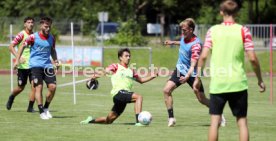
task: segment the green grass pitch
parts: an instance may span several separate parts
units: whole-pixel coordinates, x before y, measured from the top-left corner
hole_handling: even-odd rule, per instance
[[[46,121],[39,119],[39,112],[33,113],[26,113],[28,102],[28,94],[30,89],[28,84],[26,88],[15,100],[11,110],[7,111],[5,107],[6,102],[10,93],[10,81],[8,75],[1,75],[0,88],[0,140],[5,141],[89,141],[93,140],[98,141],[169,141],[200,141],[207,140],[207,136],[210,119],[207,108],[199,103],[188,85],[184,85],[175,90],[173,94],[174,98],[174,109],[177,122],[176,126],[172,128],[167,127],[167,113],[163,98],[162,90],[165,83],[168,78],[158,78],[150,82],[142,84],[134,83],[134,91],[142,95],[144,99],[143,104],[143,110],[149,111],[153,116],[153,120],[149,127],[136,127],[133,125],[135,120],[134,109],[134,104],[129,104],[122,115],[111,125],[101,125],[97,124],[89,125],[80,125],[79,122],[90,115],[95,117],[107,115],[111,108],[113,103],[110,95],[111,83],[108,77],[99,78],[100,85],[99,89],[94,91],[90,91],[85,87],[84,83],[76,84],[77,102],[76,106],[73,103],[73,90],[71,86],[57,88],[56,96],[50,106],[52,112],[53,118]],[[259,141],[275,141],[276,135],[276,104],[271,105],[269,102],[269,78],[264,76],[264,80],[267,86],[267,91],[261,95],[258,90],[256,77],[249,77],[249,105],[248,118],[250,134],[250,140]],[[222,141],[234,141],[238,140],[238,128],[227,104],[224,112],[227,122],[226,127],[220,128],[220,134],[219,139]],[[65,78],[58,77],[58,84],[69,83],[73,78],[67,75]],[[204,77],[203,81],[208,98],[208,91],[209,79]],[[43,94],[45,100],[45,93],[48,91],[44,88]],[[85,78],[81,76],[76,79],[81,80]],[[38,106],[35,106],[36,111]],[[276,83],[274,78],[274,84]]]

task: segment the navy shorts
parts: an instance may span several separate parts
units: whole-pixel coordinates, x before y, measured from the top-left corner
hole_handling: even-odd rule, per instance
[[[34,88],[35,87],[40,84],[44,84],[43,83],[44,80],[48,87],[48,84],[56,84],[56,78],[55,73],[53,68],[31,68],[31,77],[34,84]]]
[[[133,102],[131,101],[132,99],[133,92],[129,92],[125,90],[120,90],[113,98],[114,106],[112,107],[112,111],[116,113],[118,116],[122,113],[123,113],[124,110],[127,104]]]
[[[169,80],[173,82],[174,82],[177,87],[181,85],[182,83],[181,84],[179,80],[181,76],[185,77],[185,75],[181,74],[176,68],[171,76],[171,78]],[[193,84],[195,80],[195,77],[190,77],[187,82],[192,89],[193,89]],[[204,89],[202,84],[200,87],[200,91],[199,89],[200,92],[204,92]]]
[[[210,104],[209,113],[215,115],[221,115],[223,112],[224,107],[227,101],[228,101],[230,107],[233,115],[236,117],[245,117],[247,116],[248,100],[248,95],[247,90],[242,90],[244,91],[236,92],[227,93],[217,94],[210,94]]]
[[[18,84],[18,86],[25,86],[27,83],[28,78],[29,78],[29,82],[31,82],[31,70],[29,69],[18,69],[17,73],[18,79],[17,78]]]

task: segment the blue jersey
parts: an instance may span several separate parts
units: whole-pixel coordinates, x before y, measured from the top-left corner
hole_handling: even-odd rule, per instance
[[[35,33],[34,34],[34,40],[33,44],[30,49],[31,54],[30,55],[30,67],[32,68],[36,67],[43,68],[48,68],[53,67],[50,59],[51,51],[54,44],[54,40],[53,36],[49,34],[48,39],[45,40],[40,37],[38,32],[37,32]]]
[[[192,46],[196,44],[201,44],[201,42],[199,38],[197,37],[195,37],[195,40],[191,42],[187,43],[184,42],[184,37],[182,37],[180,41],[179,55],[178,60],[176,66],[177,69],[181,74],[186,75],[188,72],[191,65],[192,53]],[[194,72],[190,75],[194,77],[196,74],[196,66],[194,70]]]

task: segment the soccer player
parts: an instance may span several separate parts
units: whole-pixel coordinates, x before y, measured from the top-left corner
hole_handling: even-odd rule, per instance
[[[114,104],[109,114],[105,117],[94,118],[90,116],[85,120],[80,122],[82,124],[96,123],[109,124],[113,123],[113,121],[117,119],[123,112],[125,108],[128,103],[135,103],[134,106],[136,117],[136,122],[135,126],[144,126],[138,122],[138,116],[139,114],[142,110],[142,102],[143,100],[141,95],[132,91],[133,81],[136,81],[142,84],[143,83],[147,82],[157,77],[158,73],[158,72],[153,74],[153,75],[143,78],[139,77],[137,73],[128,66],[130,61],[131,56],[130,51],[128,48],[123,48],[118,51],[118,55],[119,63],[117,64],[112,64],[108,67],[107,67],[105,71],[101,72],[96,72],[92,79],[95,79],[101,77],[102,75],[111,74],[112,89],[111,92],[113,99]]]
[[[21,93],[24,89],[27,83],[28,77],[30,82],[31,76],[30,68],[29,66],[30,50],[29,46],[23,51],[22,56],[20,59],[20,64],[18,67],[17,73],[18,79],[17,78],[18,84],[19,85],[15,88],[13,90],[7,102],[6,106],[7,110],[10,110],[12,107],[13,102],[16,96]],[[9,48],[10,51],[16,58],[17,54],[17,53],[15,49],[15,46],[20,46],[23,44],[27,37],[33,33],[34,21],[35,20],[31,17],[26,17],[24,20],[24,30],[23,30],[17,34],[17,35],[10,45]],[[31,88],[31,91],[29,95],[29,105],[27,109],[27,112],[34,112],[33,105],[34,105],[35,97],[35,90],[32,86]]]
[[[43,17],[40,21],[40,31],[35,33],[31,35],[27,38],[22,46],[20,46],[18,53],[19,54],[16,59],[15,66],[18,66],[22,51],[26,48],[26,46],[30,45],[30,63],[32,80],[32,84],[35,89],[35,96],[40,114],[40,118],[44,120],[46,120],[52,118],[52,116],[48,109],[51,102],[54,96],[56,89],[56,77],[54,72],[54,68],[51,61],[50,56],[51,56],[56,66],[59,66],[57,58],[57,56],[55,48],[55,40],[52,34],[50,34],[51,24],[52,26],[52,21],[51,19],[47,17]],[[46,97],[46,100],[44,106],[42,104],[42,99],[43,81],[45,81],[49,91]]]
[[[230,107],[233,115],[236,117],[236,121],[239,128],[239,141],[249,141],[249,132],[247,122],[248,94],[247,92],[248,86],[246,74],[244,67],[244,52],[246,53],[252,65],[258,80],[258,84],[260,88],[260,92],[265,92],[265,85],[262,79],[260,67],[258,60],[255,53],[251,35],[247,28],[235,22],[235,16],[239,9],[237,3],[233,0],[226,0],[221,3],[220,8],[220,14],[223,18],[223,22],[210,28],[207,33],[203,49],[198,62],[198,72],[200,72],[208,56],[209,52],[211,52],[210,69],[211,80],[210,81],[210,107],[209,112],[211,116],[211,124],[209,128],[209,141],[218,141],[218,132],[220,116],[223,112],[224,107],[227,101],[228,101]],[[200,89],[200,76],[197,76],[194,85],[194,89]]]
[[[182,36],[180,40],[181,41],[171,41],[169,40],[164,42],[165,45],[180,45],[179,52],[179,57],[176,66],[176,68],[173,73],[171,77],[167,82],[163,90],[165,102],[167,109],[169,118],[168,119],[168,125],[169,127],[173,127],[176,123],[176,121],[174,117],[173,106],[173,101],[172,92],[178,87],[182,84],[187,83],[188,83],[191,88],[192,88],[196,74],[196,69],[195,69],[201,50],[201,42],[199,38],[193,33],[195,28],[195,23],[193,19],[192,18],[188,18],[186,19],[180,23],[180,25],[182,32]],[[201,85],[200,89],[196,91],[195,89],[194,92],[196,96],[200,103],[209,107],[209,100],[205,97],[204,90],[203,86]],[[225,122],[224,116],[221,121],[221,125],[225,127]]]

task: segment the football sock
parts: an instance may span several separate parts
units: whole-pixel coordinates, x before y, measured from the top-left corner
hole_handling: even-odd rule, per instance
[[[168,108],[168,112],[169,118],[173,118],[174,117],[173,108],[169,109]]]
[[[48,108],[50,104],[50,102],[45,101],[44,108]]]
[[[29,104],[28,109],[33,109],[34,101],[29,101]]]
[[[136,119],[136,123],[140,122],[138,120],[138,115],[140,114],[137,114],[135,115]]]
[[[10,101],[13,101],[15,97],[15,96],[11,94],[9,98]]]
[[[89,121],[89,123],[95,123],[95,119],[91,119],[93,120]]]
[[[40,105],[38,105],[38,107],[40,114],[44,112],[42,104]]]

